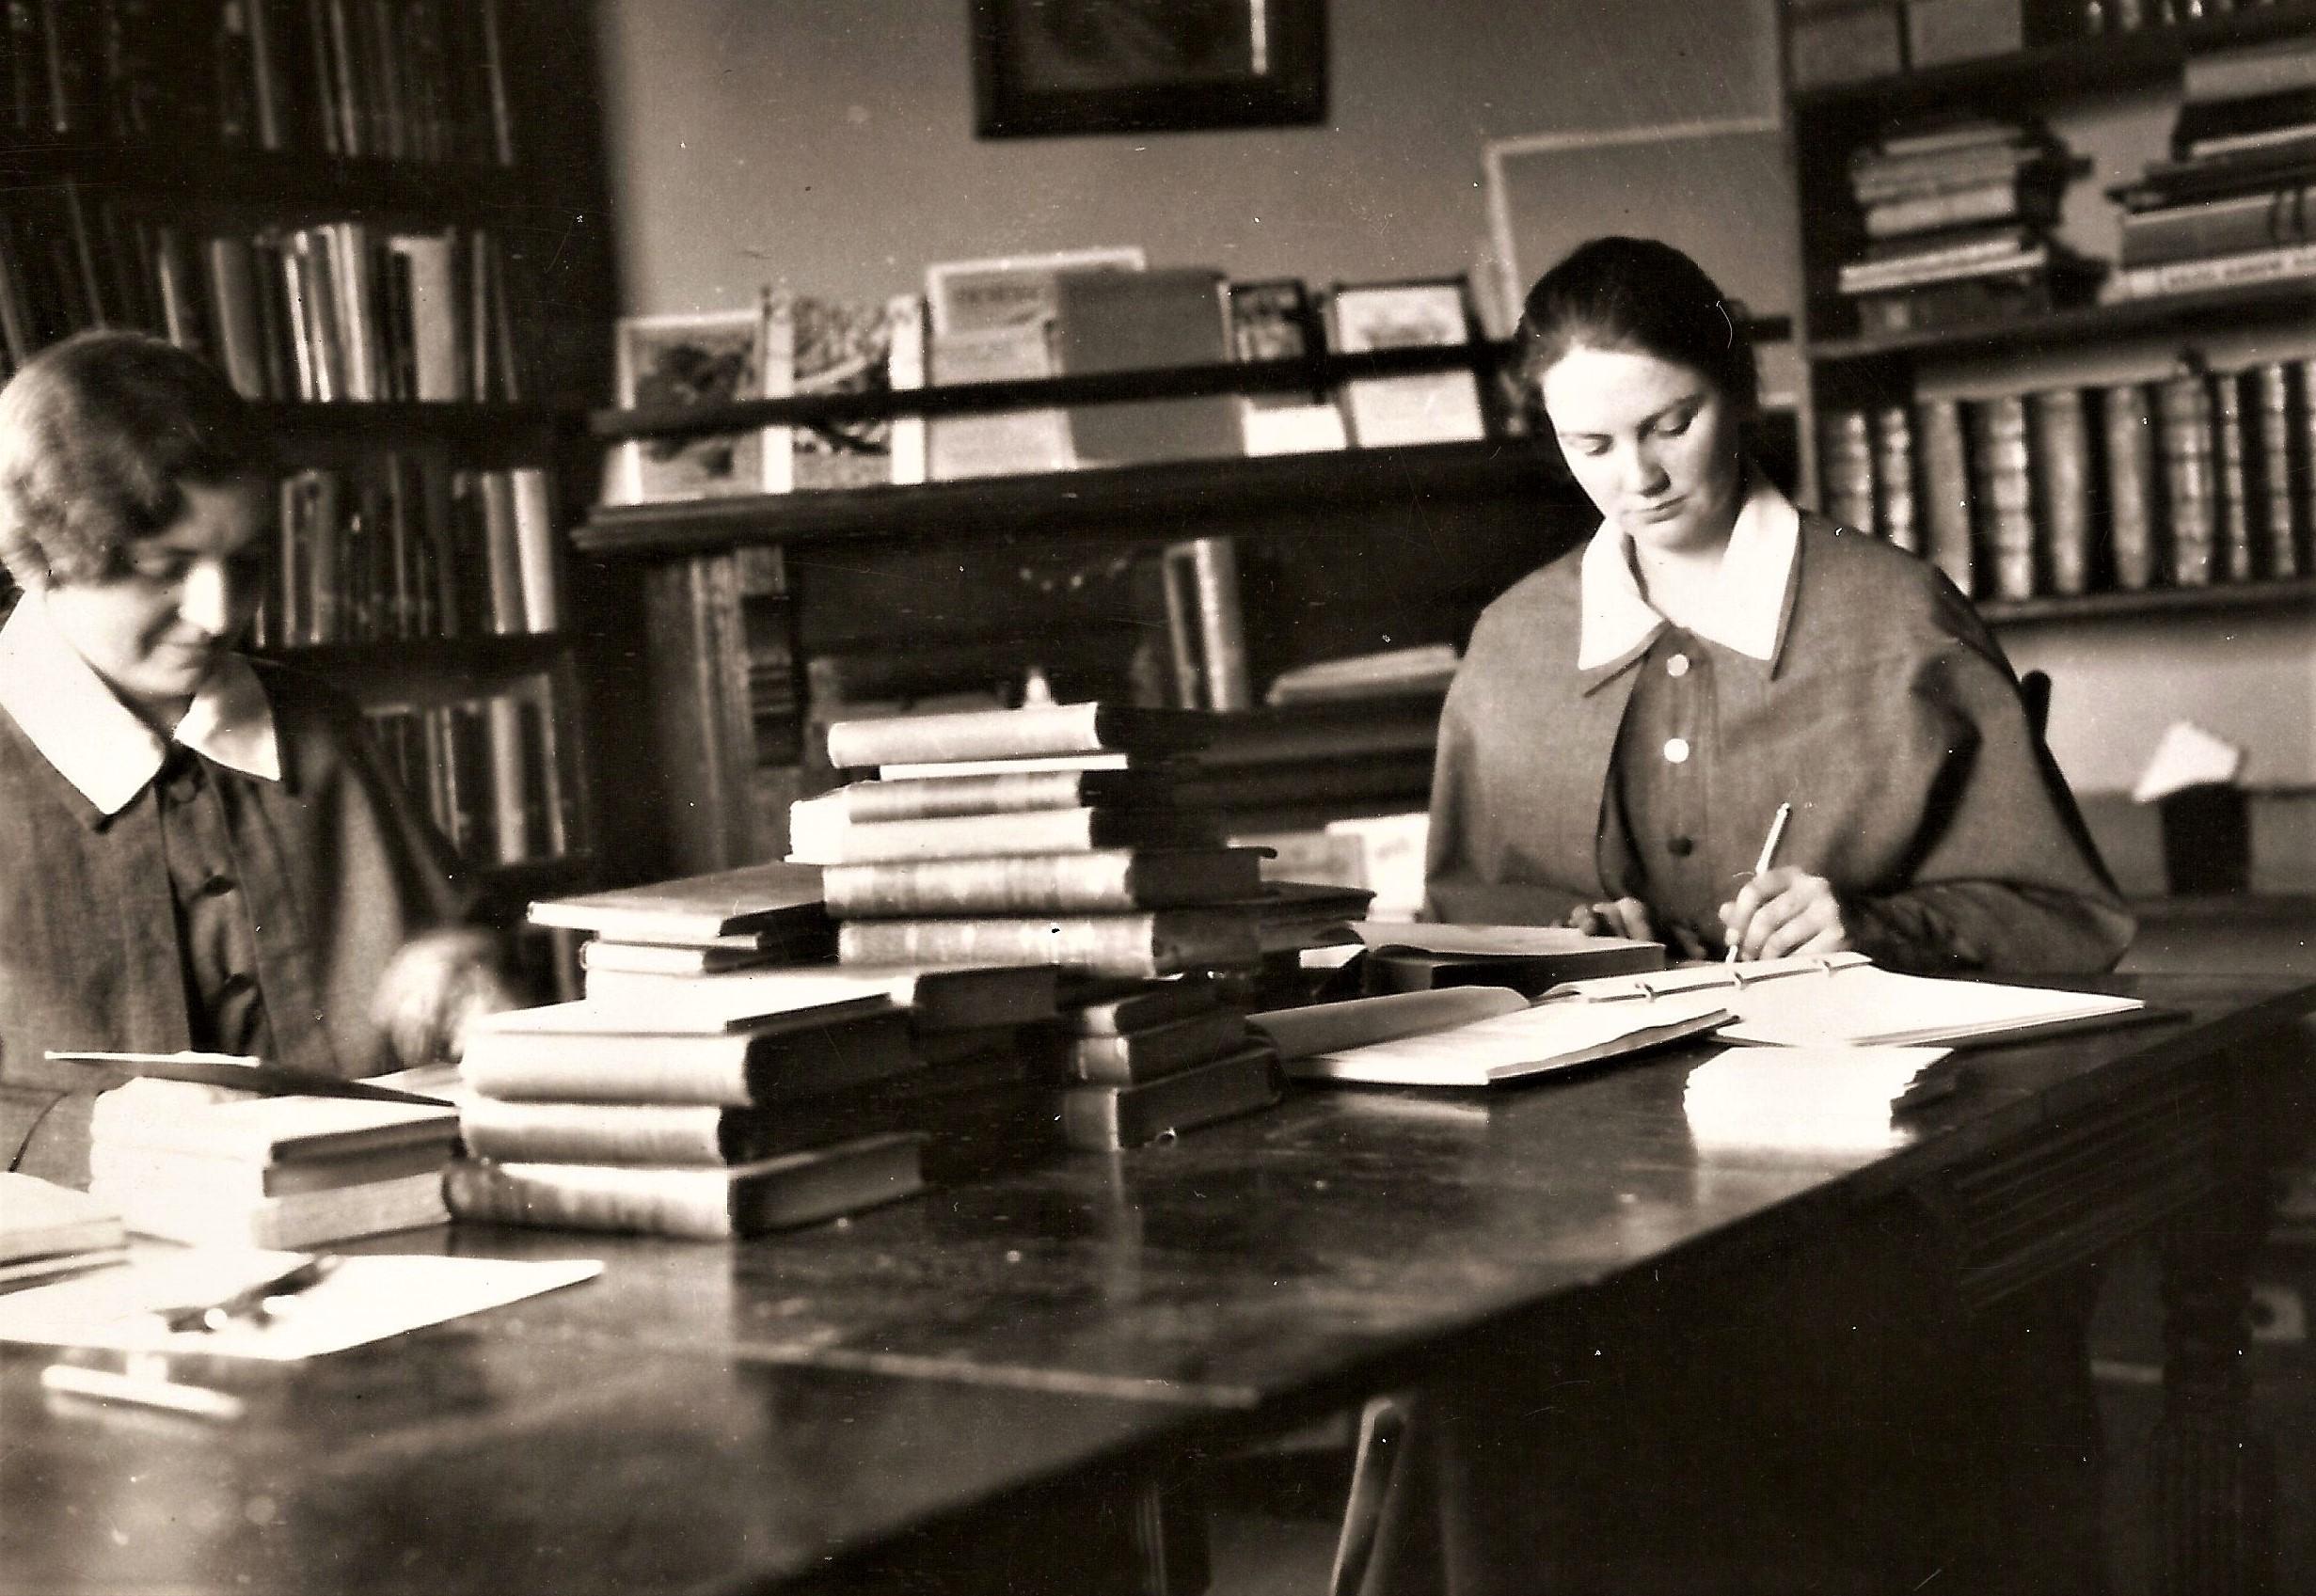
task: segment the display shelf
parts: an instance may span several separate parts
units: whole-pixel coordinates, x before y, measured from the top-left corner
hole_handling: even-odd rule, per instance
[[[1967,355],[2060,348],[2135,336],[2239,326],[2252,321],[2307,322],[2310,301],[2316,298],[2316,276],[2273,282],[2154,297],[2125,299],[2052,311],[2028,318],[1924,329],[1896,334],[1845,336],[1803,343],[1802,357],[1814,363],[1858,362],[1905,355]]]
[[[2205,587],[2176,587],[2035,597],[2022,600],[1982,600],[1976,605],[1984,619],[1996,626],[2018,626],[2110,618],[2202,613],[2276,611],[2316,614],[2316,577],[2292,579],[2213,584]]]

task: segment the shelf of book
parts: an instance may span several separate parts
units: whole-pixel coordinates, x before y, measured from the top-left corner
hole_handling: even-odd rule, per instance
[[[0,144],[0,177],[13,189],[74,183],[92,195],[145,198],[175,210],[184,208],[187,197],[198,196],[198,208],[212,213],[246,213],[271,218],[314,212],[359,218],[405,217],[416,213],[459,223],[500,218],[540,202],[535,182],[522,169],[472,161],[433,162],[160,145],[109,145],[83,142],[14,140]]]
[[[1848,115],[1877,119],[1963,105],[1990,114],[2038,105],[2058,95],[2089,90],[2123,90],[2154,86],[2177,74],[2184,60],[2198,53],[2291,36],[2316,27],[2316,5],[2305,0],[2278,0],[2191,20],[2076,37],[2023,50],[1797,90],[1791,97],[1795,112],[1809,115]]]
[[[2316,294],[2316,277],[2305,276],[2284,280],[2080,306],[2013,320],[1965,323],[1896,333],[1830,338],[1804,342],[1802,358],[1818,365],[1872,361],[1899,356],[1968,355],[2061,348],[2139,335],[2242,325],[2253,322],[2306,323],[2309,299]]]
[[[1991,624],[2005,627],[2101,619],[2210,612],[2296,611],[2316,613],[2316,577],[2223,583],[2201,587],[2173,587],[2054,595],[2017,600],[1984,600],[1976,608]]]

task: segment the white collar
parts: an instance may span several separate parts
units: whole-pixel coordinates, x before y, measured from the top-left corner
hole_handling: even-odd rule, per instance
[[[39,589],[25,591],[0,632],[0,703],[48,762],[106,816],[124,809],[161,769],[168,739],[238,771],[275,782],[282,778],[272,707],[251,665],[237,655],[224,655],[201,685],[170,739],[163,738],[127,708],[57,629]]]
[[[1705,639],[1765,662],[1775,657],[1799,538],[1799,512],[1774,485],[1755,476],[1721,560],[1721,602],[1710,620],[1690,628]],[[1590,670],[1612,663],[1642,648],[1669,622],[1646,601],[1630,563],[1628,540],[1611,519],[1596,530],[1581,556],[1578,669]]]

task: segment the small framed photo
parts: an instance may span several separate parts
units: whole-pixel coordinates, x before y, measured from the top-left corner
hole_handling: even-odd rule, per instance
[[[982,137],[1158,132],[1214,128],[1309,124],[1324,120],[1326,107],[1325,0],[971,0],[976,132]]]
[[[750,309],[622,318],[618,324],[616,355],[618,402],[623,407],[654,409],[722,403],[778,395],[787,388],[785,353],[771,348],[771,313],[769,301]],[[621,445],[612,477],[613,495],[621,503],[788,491],[791,479],[789,428],[776,427],[733,434],[630,439]]]
[[[1328,329],[1335,350],[1349,353],[1417,346],[1465,346],[1478,341],[1482,334],[1467,278],[1455,277],[1335,286],[1328,302]],[[1488,418],[1477,371],[1450,370],[1432,373],[1357,379],[1342,384],[1340,399],[1352,444],[1364,448],[1475,439],[1488,435]]]

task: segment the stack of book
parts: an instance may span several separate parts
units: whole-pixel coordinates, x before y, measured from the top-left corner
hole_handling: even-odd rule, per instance
[[[257,1094],[180,1081],[139,1079],[99,1098],[91,1119],[90,1193],[114,1205],[130,1230],[183,1242],[292,1249],[446,1221],[443,1176],[455,1152],[459,1114],[447,1104],[367,1098]]]
[[[837,920],[839,965],[979,962],[1055,967],[1071,980],[1109,983],[1069,1002],[1068,1035],[1044,1051],[1062,1080],[1060,1120],[1073,1144],[1117,1146],[1259,1106],[1276,1097],[1273,1066],[1203,983],[1179,979],[1206,972],[1252,972],[1265,955],[1310,937],[1310,910],[1261,881],[1261,849],[1223,846],[1219,817],[1177,802],[1178,761],[1207,740],[1211,719],[1192,712],[1085,703],[839,722],[828,730],[830,763],[863,778],[791,808],[792,858],[821,865],[828,910]]]
[[[2111,192],[2122,206],[2119,290],[2132,297],[2148,297],[2316,275],[2316,216],[2310,215],[2310,192],[2316,185],[2316,40],[2295,37],[2191,56],[2183,69],[2183,102],[2173,130],[2169,158],[2149,165],[2139,180]]]
[[[1838,271],[1837,289],[1853,305],[1862,332],[1886,334],[2038,313],[2086,295],[2096,280],[2096,268],[2073,255],[2049,234],[2070,170],[2063,150],[2042,129],[2016,122],[1969,118],[1892,132],[1851,153],[1848,177],[1865,243]]]
[[[852,1093],[921,1068],[902,1012],[881,992],[848,995],[784,993],[722,1009],[656,1001],[615,1003],[595,998],[496,1015],[470,1031],[459,1070],[466,1089],[459,1122],[468,1156],[449,1169],[450,1209],[460,1219],[716,1239],[808,1224],[910,1194],[922,1187],[921,1136],[874,1127]]]

